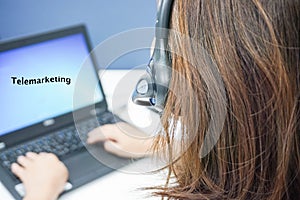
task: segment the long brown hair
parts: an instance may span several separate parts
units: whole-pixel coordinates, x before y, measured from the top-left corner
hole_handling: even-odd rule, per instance
[[[191,39],[183,40],[175,34],[170,34],[169,45],[172,52],[182,52],[183,55],[171,54],[173,75],[170,85],[170,91],[162,118],[163,130],[163,136],[157,138],[155,148],[167,147],[169,162],[169,174],[166,186],[157,188],[156,194],[172,199],[300,199],[299,95],[300,69],[299,63],[300,31],[299,0],[184,0],[177,0],[174,4],[171,20],[171,29]],[[221,79],[225,94],[225,99],[212,99],[217,102],[226,102],[226,110],[224,122],[219,137],[211,151],[201,158],[201,146],[207,134],[209,124],[214,121],[210,105],[211,97],[207,94],[210,88],[219,89],[215,76],[204,76],[203,70],[213,66],[207,62],[203,62],[204,58],[200,48],[193,44],[198,43],[207,53],[211,58]],[[174,135],[176,123],[170,121],[171,115],[173,120],[181,121],[182,136],[179,146]],[[180,149],[180,156],[175,159],[171,156],[173,148],[185,147]],[[185,82],[180,81],[184,76]]]

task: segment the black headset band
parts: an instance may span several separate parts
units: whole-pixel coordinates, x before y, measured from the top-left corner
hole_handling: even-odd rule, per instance
[[[172,7],[174,0],[159,0],[161,1],[159,7],[158,14],[157,12],[156,30],[156,39],[164,39],[168,38],[168,30],[170,26],[170,19],[171,15]]]
[[[146,106],[150,106],[159,113],[163,111],[168,93],[168,88],[171,77],[171,64],[168,57],[167,52],[167,48],[169,33],[170,22],[171,14],[172,10],[173,0],[161,0],[157,14],[156,26],[155,37],[155,47],[151,58],[147,68],[147,73],[140,79],[132,96],[132,101],[139,105]]]

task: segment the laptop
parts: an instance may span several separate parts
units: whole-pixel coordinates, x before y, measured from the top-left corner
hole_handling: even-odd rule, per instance
[[[0,85],[1,89],[0,108],[0,180],[16,199],[21,199],[25,193],[23,185],[17,177],[13,175],[10,169],[11,164],[16,161],[17,157],[30,151],[35,152],[50,152],[56,154],[68,168],[70,176],[65,188],[65,193],[128,164],[133,160],[116,157],[104,151],[102,143],[87,147],[85,143],[88,132],[100,125],[115,123],[122,119],[108,111],[106,99],[98,76],[96,62],[89,54],[91,50],[86,28],[82,25],[77,26],[11,41],[0,43]]]

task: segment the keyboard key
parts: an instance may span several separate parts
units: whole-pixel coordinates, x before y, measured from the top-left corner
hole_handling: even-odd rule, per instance
[[[10,167],[12,163],[9,161],[4,161],[3,163],[4,167],[9,168],[10,168]]]

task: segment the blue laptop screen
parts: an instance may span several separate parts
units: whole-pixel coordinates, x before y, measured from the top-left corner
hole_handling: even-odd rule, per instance
[[[73,105],[73,96],[76,79],[82,65],[89,53],[87,45],[83,34],[79,33],[56,39],[49,40],[39,43],[10,50],[2,52],[0,52],[0,85],[1,89],[0,104],[0,136],[22,128],[72,111],[90,105],[92,105],[103,100],[103,95],[98,84],[98,78],[95,72],[91,60],[89,67],[84,69],[84,73],[80,73],[80,76],[84,76],[84,83],[80,85],[80,89],[85,92],[90,90],[95,93],[93,101],[88,98],[82,98],[75,109]]]

